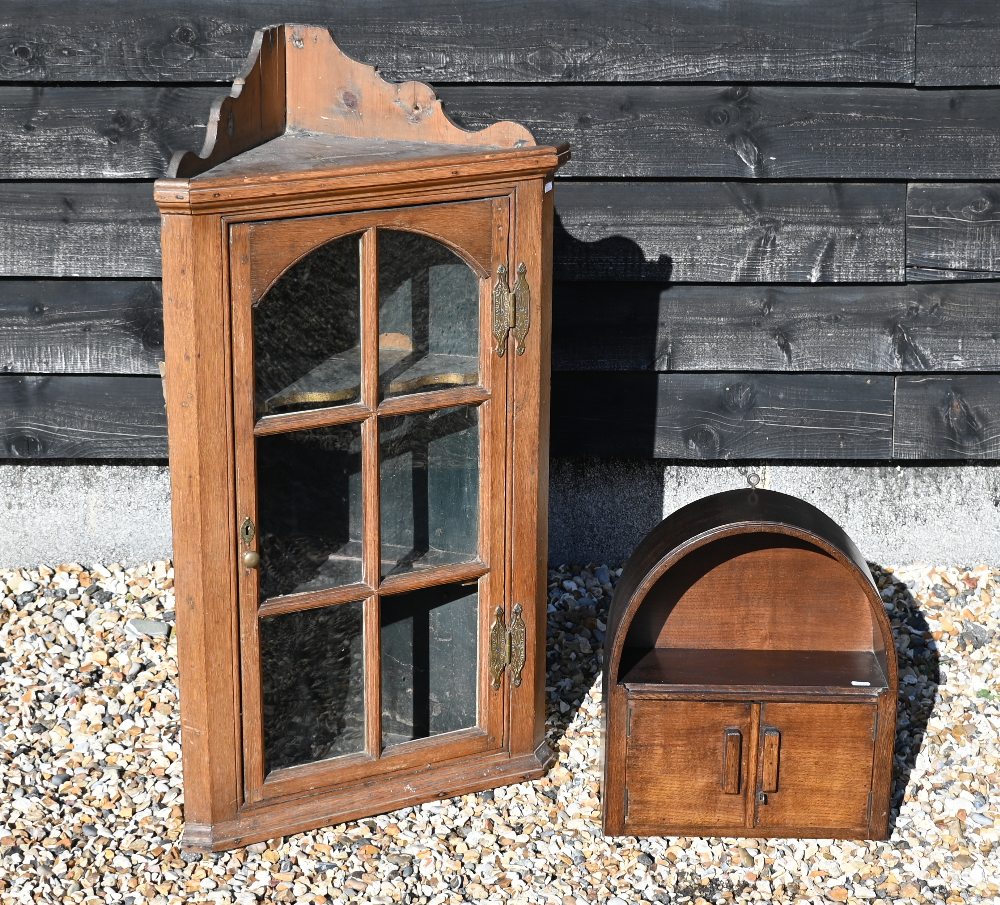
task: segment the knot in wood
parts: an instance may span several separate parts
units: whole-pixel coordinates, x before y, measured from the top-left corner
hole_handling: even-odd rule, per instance
[[[949,389],[944,421],[947,431],[953,440],[960,445],[970,445],[978,443],[982,436],[982,427],[977,416],[968,402],[957,389]]]
[[[7,446],[9,454],[14,458],[37,458],[42,455],[44,448],[42,441],[37,437],[30,434],[20,434],[11,438],[8,442]]]
[[[993,200],[985,195],[981,195],[966,205],[963,209],[963,215],[973,220],[979,218],[992,212],[994,208]]]
[[[742,381],[733,383],[723,388],[723,406],[727,411],[744,414],[755,406],[755,393],[753,387],[748,383]]]
[[[716,456],[720,447],[720,439],[717,431],[710,425],[703,424],[697,426],[689,431],[686,438],[686,447],[701,456],[706,457],[712,457]]]
[[[174,43],[186,46],[191,46],[197,41],[197,32],[194,26],[189,23],[185,23],[175,28],[171,35],[171,39]]]
[[[722,128],[730,124],[731,118],[730,108],[723,105],[716,105],[709,108],[707,119],[709,125],[716,128]]]

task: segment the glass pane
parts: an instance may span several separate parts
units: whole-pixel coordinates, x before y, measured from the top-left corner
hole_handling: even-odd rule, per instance
[[[423,413],[380,419],[381,531],[383,575],[473,560],[478,556],[479,449],[478,408],[464,406]]]
[[[382,697],[382,723],[383,745],[387,746],[476,725],[477,681],[478,594],[475,585],[468,587],[457,586],[435,587],[406,594],[383,597],[381,605]]]
[[[363,602],[308,610],[261,619],[260,638],[263,701],[265,774],[271,770],[361,751],[364,747]]]
[[[253,324],[257,416],[356,402],[359,398],[360,382],[359,328],[360,322],[360,239],[355,235],[334,240],[310,253],[284,273],[254,307]]]
[[[440,242],[416,233],[378,229],[379,343],[380,392],[383,397],[478,383],[479,305],[479,279],[466,263]]]
[[[257,439],[258,521],[261,599],[331,587],[362,581],[361,540],[362,521],[361,430],[357,424],[264,436]]]

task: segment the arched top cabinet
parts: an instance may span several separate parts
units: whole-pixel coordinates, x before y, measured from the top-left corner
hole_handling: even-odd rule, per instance
[[[281,24],[258,32],[247,68],[211,111],[204,148],[176,154],[154,192],[162,217],[166,384],[172,487],[185,792],[185,845],[216,850],[541,774],[552,757],[544,741],[545,518],[553,176],[569,149],[537,144],[525,127],[508,121],[470,132],[451,122],[426,84],[392,84],[340,51],[325,28]]]
[[[705,834],[881,837],[887,829],[897,678],[895,648],[883,604],[863,557],[845,532],[818,509],[794,497],[765,490],[741,490],[717,494],[683,507],[652,529],[626,564],[612,600],[606,645],[604,687],[605,709],[604,829],[610,833],[696,832]]]

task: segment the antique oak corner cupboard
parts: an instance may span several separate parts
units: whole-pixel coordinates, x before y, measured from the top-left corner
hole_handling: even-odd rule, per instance
[[[623,570],[609,612],[605,679],[605,770],[602,798],[605,833],[616,835],[699,835],[886,838],[891,794],[897,687],[895,647],[885,609],[864,560],[848,536],[822,512],[795,497],[764,490],[742,490],[713,495],[675,511],[643,540]]]
[[[178,154],[154,190],[162,220],[167,405],[172,486],[187,846],[214,850],[540,775],[552,758],[544,740],[544,635],[552,178],[568,147],[538,146],[524,127],[505,121],[472,133],[452,124],[426,84],[388,84],[371,68],[343,55],[324,28],[282,24],[257,33],[247,69],[212,110],[204,151]]]

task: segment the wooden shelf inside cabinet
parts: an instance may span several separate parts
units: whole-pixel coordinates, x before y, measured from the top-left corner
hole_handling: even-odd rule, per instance
[[[839,695],[869,697],[883,693],[888,687],[882,667],[873,651],[810,651],[786,650],[758,651],[719,649],[707,650],[658,648],[630,656],[627,650],[623,656],[623,663],[635,657],[635,663],[619,680],[633,693],[689,692],[765,697],[786,697],[790,695]]]
[[[154,192],[162,217],[166,369],[184,756],[186,847],[217,850],[538,776],[553,758],[544,738],[546,497],[553,175],[569,154],[567,145],[541,145],[517,122],[500,122],[472,132],[452,123],[427,84],[385,82],[373,68],[343,55],[326,29],[286,23],[257,32],[246,69],[212,108],[203,149],[176,153]]]
[[[605,768],[602,805],[606,834],[697,834],[882,838],[887,833],[897,686],[895,651],[887,618],[864,559],[844,532],[817,509],[793,497],[762,490],[721,493],[690,504],[667,518],[643,540],[624,568],[610,608],[605,675]]]
[[[478,362],[474,356],[442,353],[416,354],[408,344],[395,346],[380,343],[379,350],[380,374],[379,379],[381,395],[399,395],[449,387],[475,385],[478,377]],[[271,395],[264,401],[262,415],[274,414],[296,409],[354,401],[360,397],[361,349],[356,346],[340,354],[332,356],[286,387]]]

